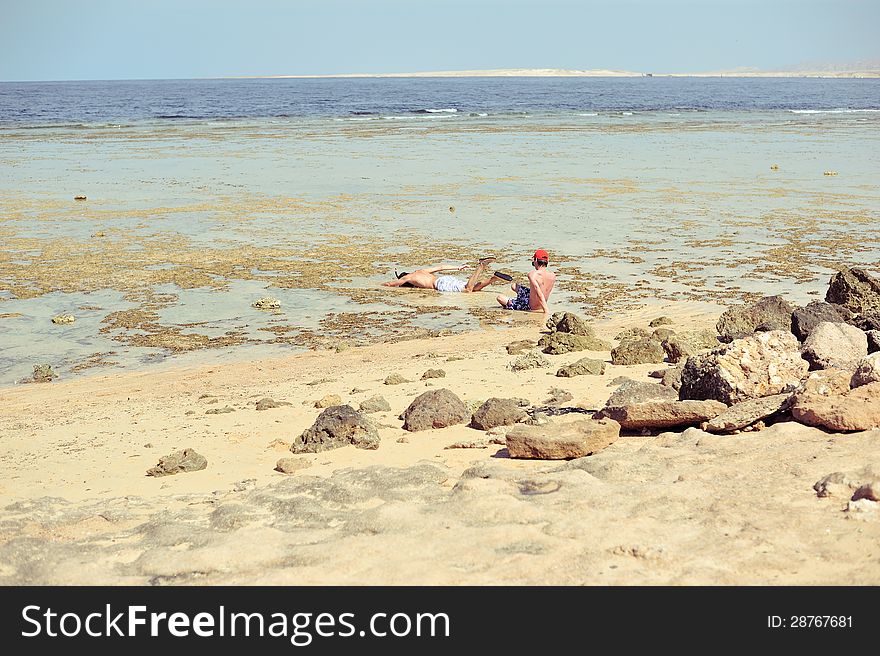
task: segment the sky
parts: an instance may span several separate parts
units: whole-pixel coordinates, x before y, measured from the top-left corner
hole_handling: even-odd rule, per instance
[[[741,67],[775,70],[807,63],[880,62],[880,0],[215,0],[0,0],[0,80],[154,79],[233,76],[405,72],[509,68],[606,69],[674,73],[730,70]]]

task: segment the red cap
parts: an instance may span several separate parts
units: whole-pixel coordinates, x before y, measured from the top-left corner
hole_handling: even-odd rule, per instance
[[[547,251],[543,249],[537,249],[534,254],[533,259],[549,261],[549,256]]]

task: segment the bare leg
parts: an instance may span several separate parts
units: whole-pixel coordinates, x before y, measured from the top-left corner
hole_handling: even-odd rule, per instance
[[[496,296],[497,303],[498,302],[501,306],[506,308],[508,303],[510,299],[500,294]]]
[[[487,267],[491,263],[495,261],[495,258],[490,257],[479,260],[478,265],[466,284],[465,289],[466,292],[471,292],[478,291],[488,285],[491,280],[485,282],[485,284],[477,282],[481,278]],[[480,284],[479,288],[476,287]]]

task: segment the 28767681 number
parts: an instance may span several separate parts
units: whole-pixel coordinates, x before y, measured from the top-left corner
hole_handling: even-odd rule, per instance
[[[814,615],[808,615],[784,617],[772,615],[767,618],[769,628],[853,628],[852,616]]]

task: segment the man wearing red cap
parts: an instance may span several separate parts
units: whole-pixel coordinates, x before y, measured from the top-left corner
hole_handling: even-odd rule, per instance
[[[497,301],[506,309],[526,311],[541,311],[549,316],[548,300],[556,280],[556,275],[547,269],[550,257],[545,249],[537,249],[533,255],[532,264],[535,270],[528,273],[529,286],[515,284],[510,287],[517,293],[516,298],[509,298],[502,295],[497,295]]]

